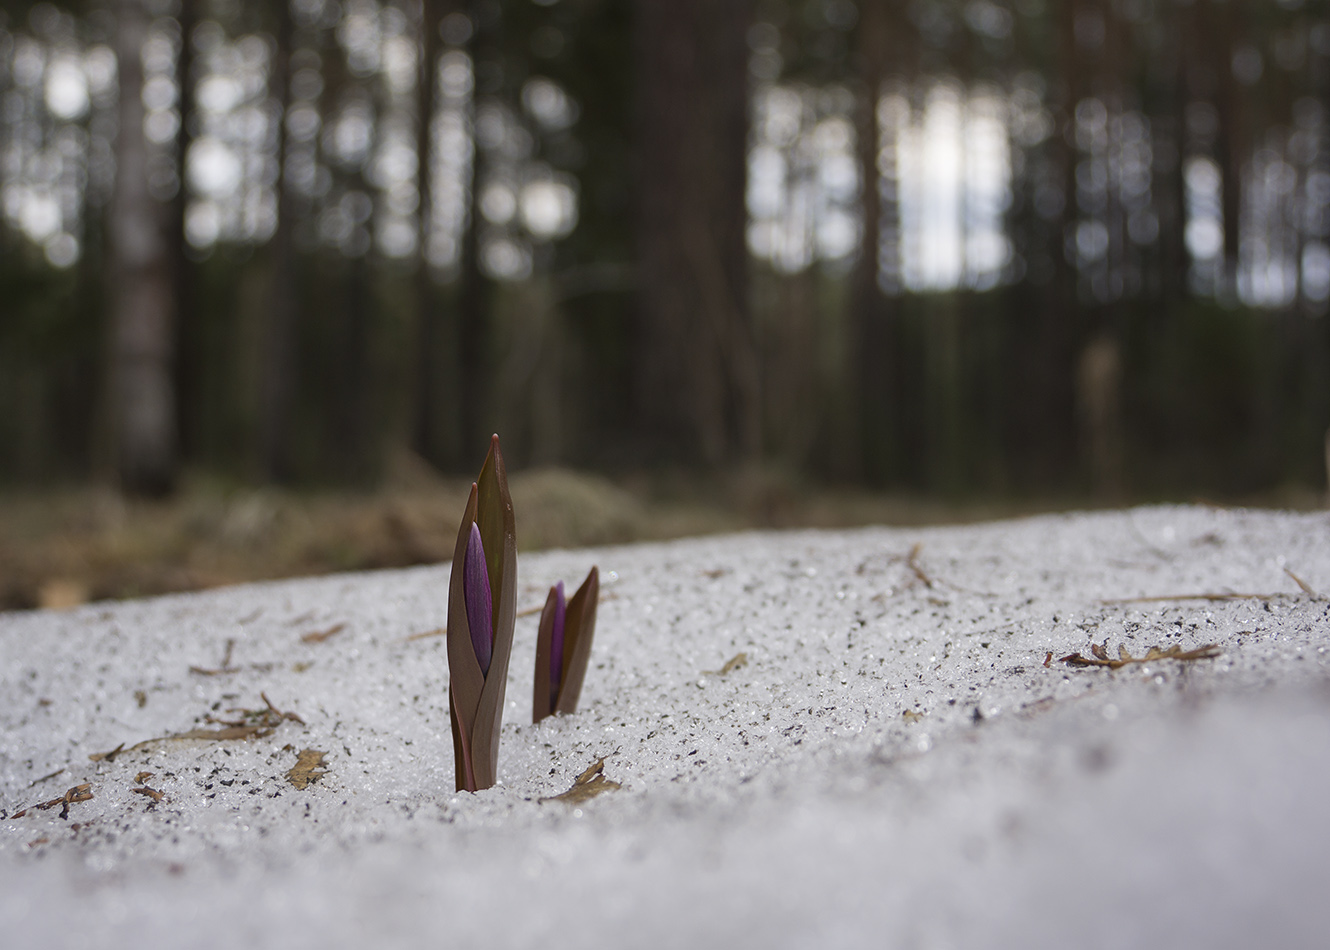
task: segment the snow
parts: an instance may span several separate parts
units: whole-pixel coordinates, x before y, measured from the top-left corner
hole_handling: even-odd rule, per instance
[[[943,528],[747,534],[521,556],[518,607],[538,606],[554,581],[577,583],[595,562],[604,581],[595,644],[578,714],[529,724],[536,616],[518,619],[496,789],[454,793],[444,638],[420,637],[445,621],[448,565],[273,583],[50,612],[0,614],[0,856],[0,931],[8,947],[693,946],[1323,946],[1324,881],[1330,880],[1330,602],[1299,587],[1330,591],[1330,515],[1161,506]],[[227,709],[265,709],[297,713],[266,736],[226,741],[162,740],[95,762],[88,756],[237,716]],[[1074,670],[1056,659],[1106,641],[1108,651],[1218,644],[1217,659]],[[575,806],[550,800],[603,755],[605,777],[624,786]],[[327,775],[300,791],[286,777],[301,749],[325,751]],[[1235,600],[1105,601],[1223,591],[1267,595]],[[15,814],[88,782],[93,799]],[[346,625],[318,643],[301,637]],[[747,664],[718,673],[739,652]]]

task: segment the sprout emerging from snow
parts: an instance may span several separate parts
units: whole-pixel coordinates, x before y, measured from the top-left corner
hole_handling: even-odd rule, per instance
[[[457,538],[450,579],[447,631],[450,715],[452,726],[457,790],[477,791],[495,785],[500,730],[515,617],[516,567],[515,521],[497,434],[477,480],[473,485]]]
[[[584,582],[572,598],[565,601],[564,586],[561,581],[551,588],[540,619],[537,644],[533,699],[533,723],[555,713],[569,714],[575,711],[583,682],[594,635],[599,587],[598,567],[593,566]]]

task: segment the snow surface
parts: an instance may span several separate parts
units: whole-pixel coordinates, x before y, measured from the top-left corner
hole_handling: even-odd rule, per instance
[[[0,819],[0,942],[6,947],[624,947],[1325,946],[1330,853],[1330,601],[1301,590],[1286,567],[1315,591],[1330,590],[1330,515],[1176,507],[1055,516],[962,527],[750,534],[521,556],[518,608],[539,605],[555,580],[576,584],[596,562],[604,583],[596,640],[578,714],[529,724],[536,616],[518,619],[496,789],[454,793],[444,638],[406,639],[444,622],[448,565],[255,585],[189,595],[0,616],[0,817],[90,782],[93,799]],[[232,718],[227,708],[263,709],[261,694],[300,717],[259,738],[227,741],[164,740],[97,762],[88,755]],[[1108,650],[1219,644],[1219,659],[1072,670],[1056,658],[1106,641]],[[606,777],[624,786],[576,806],[549,800],[602,755]],[[327,775],[300,791],[286,779],[300,749],[326,751]],[[1105,599],[1231,591],[1270,595],[1246,599],[1105,603]],[[220,664],[231,639],[233,673],[201,675]],[[132,791],[141,772],[162,801]],[[346,624],[320,643],[300,637]],[[716,673],[740,651],[748,664]]]

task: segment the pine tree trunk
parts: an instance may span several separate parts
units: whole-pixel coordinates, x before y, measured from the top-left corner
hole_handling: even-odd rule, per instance
[[[275,482],[291,481],[295,474],[292,447],[291,419],[297,383],[296,330],[298,325],[300,296],[297,285],[297,257],[294,246],[295,202],[287,176],[288,153],[285,120],[290,104],[291,62],[294,39],[294,27],[288,2],[277,3],[278,27],[276,53],[270,77],[270,87],[279,101],[278,141],[277,152],[279,167],[277,184],[278,218],[270,249],[271,265],[268,318],[262,356],[259,433],[260,466],[264,480]]]
[[[855,411],[858,417],[858,475],[872,484],[883,484],[895,474],[893,462],[898,435],[894,420],[899,408],[899,381],[893,363],[895,352],[895,305],[879,284],[882,253],[896,253],[896,247],[883,247],[882,236],[884,225],[895,231],[898,212],[894,199],[897,182],[885,179],[880,163],[883,141],[876,109],[888,71],[898,66],[891,61],[892,40],[890,15],[885,4],[872,3],[863,5],[857,36],[863,88],[856,131],[862,182],[863,228],[859,258],[853,278],[852,318],[852,368],[855,384]],[[886,157],[894,163],[894,154]],[[884,200],[884,183],[888,189]]]
[[[637,394],[644,424],[678,457],[719,465],[756,457],[762,449],[759,367],[748,312],[745,190],[748,104],[746,32],[751,22],[751,4],[745,0],[720,4],[699,0],[637,0],[637,53],[639,68],[639,242],[640,280]]]
[[[134,494],[160,495],[172,489],[176,468],[175,403],[171,369],[174,354],[175,284],[167,235],[165,206],[150,194],[148,180],[148,144],[144,134],[142,47],[150,21],[143,0],[118,0],[117,5],[116,49],[119,66],[119,128],[116,141],[116,177],[110,224],[112,323],[109,375],[112,431],[117,473],[122,490]]]

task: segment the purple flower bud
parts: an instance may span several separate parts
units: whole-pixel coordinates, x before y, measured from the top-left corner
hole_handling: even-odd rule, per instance
[[[562,680],[566,607],[564,583],[560,580],[555,587],[556,598],[551,637],[550,687],[551,707],[557,697]]]
[[[478,525],[473,522],[465,556],[463,582],[466,616],[475,655],[483,675],[487,674],[491,663],[493,645],[492,602],[491,589],[485,553]]]
[[[542,610],[537,633],[536,667],[533,682],[532,722],[537,723],[549,715],[575,713],[585,674],[595,628],[596,608],[599,597],[599,572],[594,565],[581,587],[570,597],[566,597],[563,581],[551,587]]]

